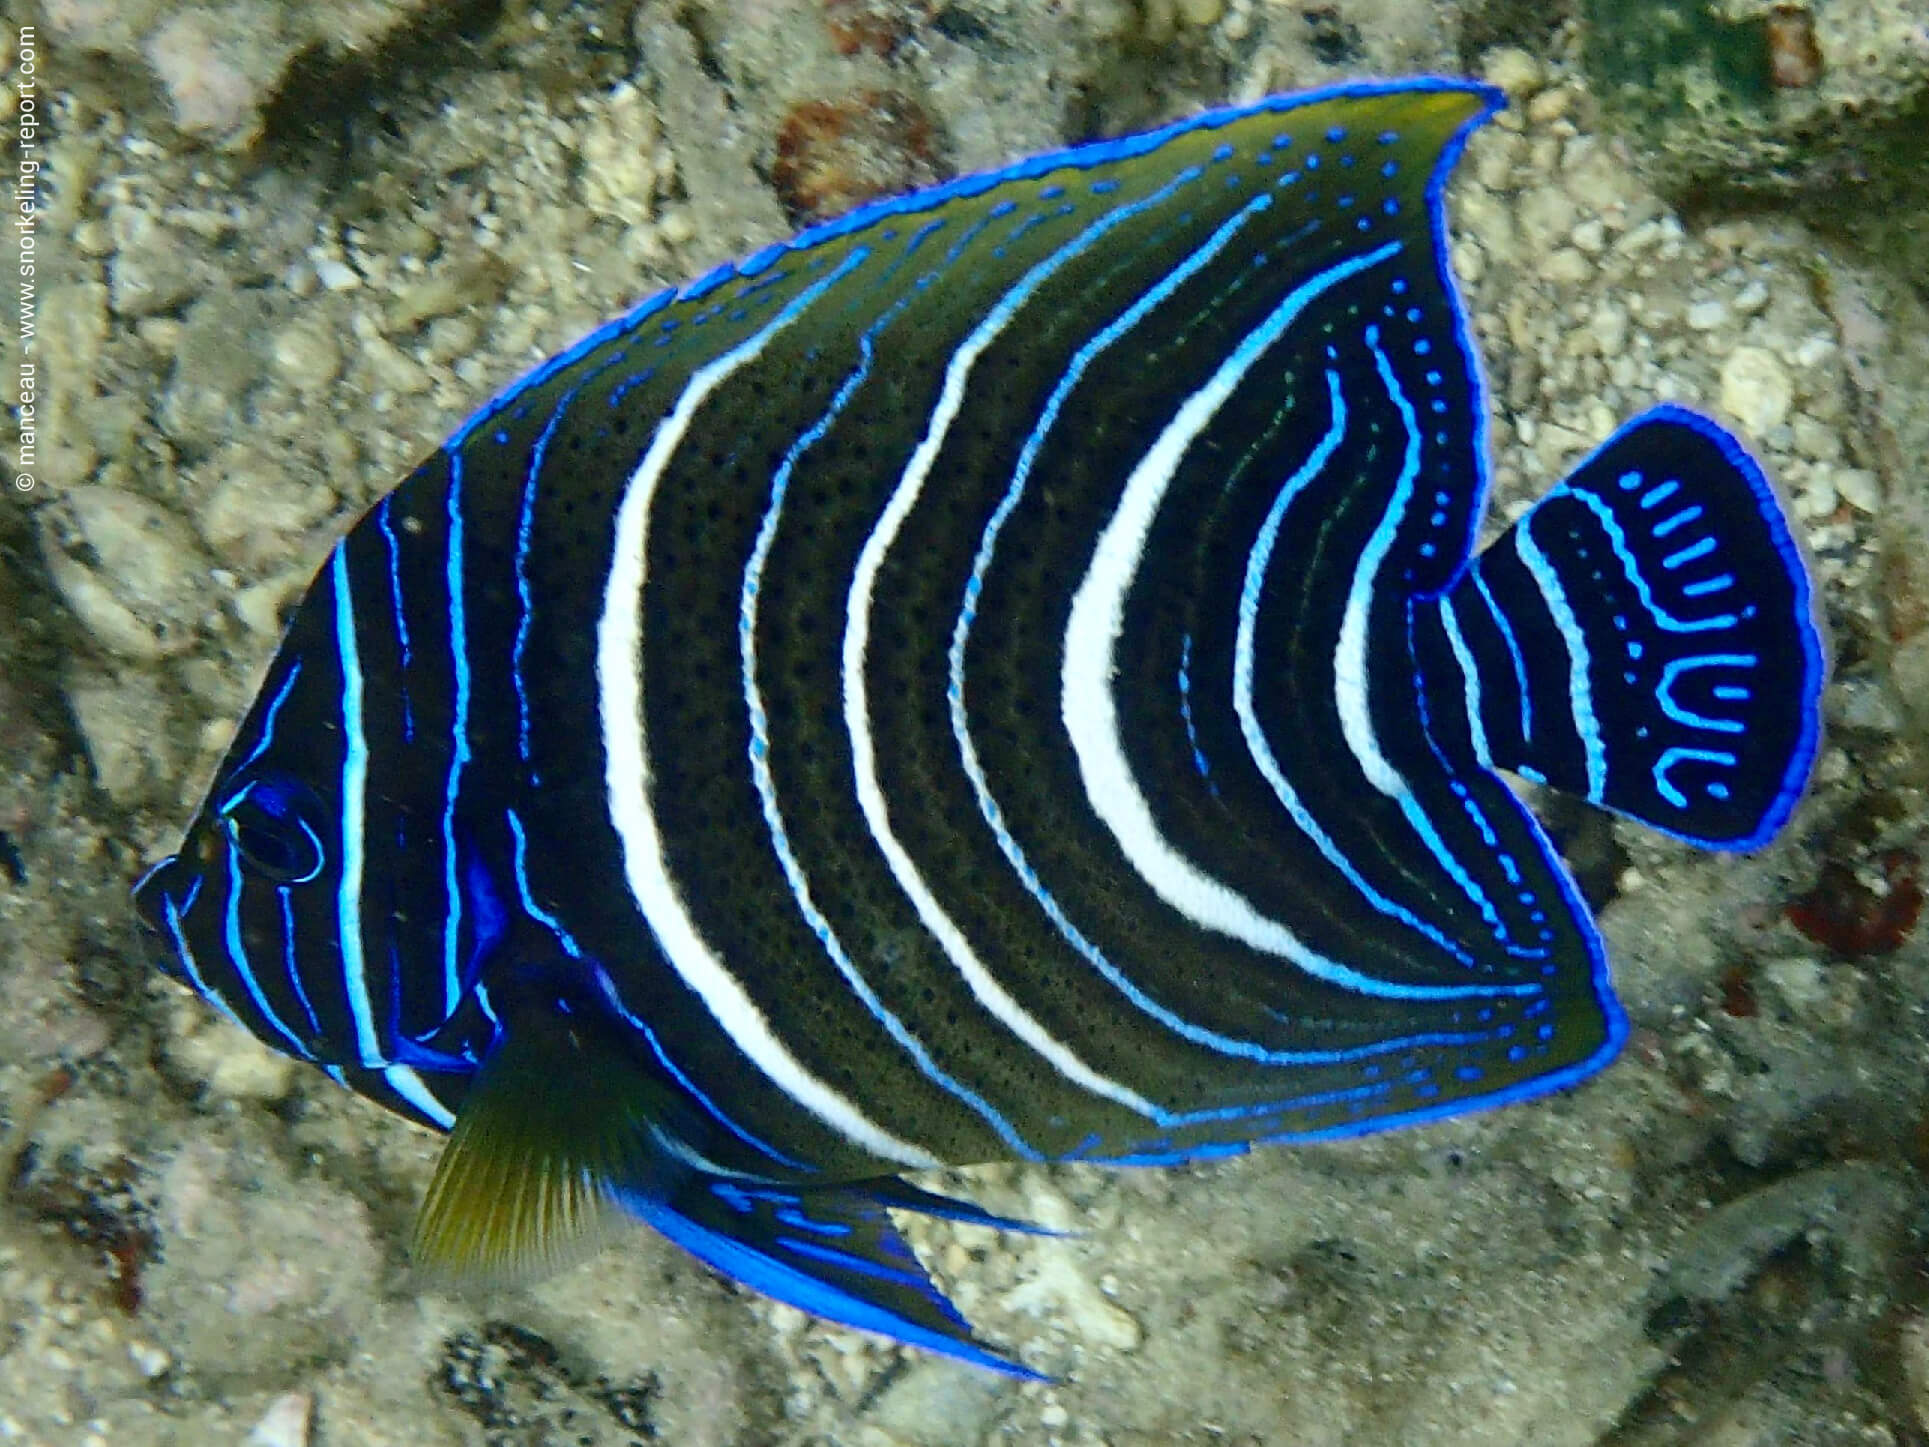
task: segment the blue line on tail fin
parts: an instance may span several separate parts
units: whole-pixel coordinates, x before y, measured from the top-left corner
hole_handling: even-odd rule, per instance
[[[1756,461],[1710,418],[1665,405],[1625,425],[1485,552],[1439,605],[1437,626],[1415,628],[1425,685],[1465,727],[1461,738],[1477,761],[1565,790],[1703,847],[1746,850],[1762,845],[1788,820],[1808,777],[1819,746],[1820,696],[1826,670],[1807,569],[1780,503]]]
[[[700,1175],[665,1200],[646,1193],[616,1195],[623,1208],[725,1275],[814,1315],[873,1332],[1021,1379],[1046,1380],[1040,1374],[977,1343],[967,1322],[935,1286],[890,1221],[885,1205],[1005,1229],[1032,1229],[966,1203],[929,1193],[892,1179],[801,1189]]]

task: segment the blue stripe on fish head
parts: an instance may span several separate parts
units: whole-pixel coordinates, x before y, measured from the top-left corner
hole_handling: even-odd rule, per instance
[[[254,707],[242,724],[179,851],[149,872],[136,889],[137,908],[169,958],[165,967],[275,1050],[324,1065],[383,1070],[399,1063],[456,1066],[457,1058],[415,1045],[443,1023],[454,1007],[440,981],[408,981],[392,964],[431,943],[438,957],[443,947],[440,829],[448,744],[387,711],[427,712],[406,687],[368,690],[365,673],[378,666],[389,680],[401,676],[408,639],[398,614],[389,613],[387,578],[378,597],[360,598],[349,578],[393,531],[363,527],[335,551],[296,613]],[[490,894],[476,911],[465,942],[471,957],[489,949],[505,929],[500,902]],[[372,769],[370,742],[379,732],[382,761]]]
[[[340,863],[321,796],[309,778],[284,766],[283,720],[308,706],[322,683],[320,665],[283,655],[218,773],[215,783],[177,853],[151,869],[134,893],[143,921],[159,938],[167,969],[273,1048],[305,1059],[327,1061],[335,1057],[296,964],[319,947],[339,952],[332,900]]]

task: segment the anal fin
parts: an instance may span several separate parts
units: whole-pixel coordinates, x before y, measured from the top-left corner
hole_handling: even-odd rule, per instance
[[[806,1188],[697,1177],[665,1201],[643,1197],[623,1202],[631,1213],[715,1269],[763,1293],[812,1314],[1022,1379],[1043,1379],[1041,1375],[977,1342],[969,1325],[932,1282],[890,1220],[886,1205],[1000,1228],[1031,1229],[959,1201],[920,1190],[893,1179]]]

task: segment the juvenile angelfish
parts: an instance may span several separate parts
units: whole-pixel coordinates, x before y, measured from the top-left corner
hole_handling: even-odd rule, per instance
[[[876,204],[640,304],[492,399],[346,535],[308,590],[185,844],[135,891],[173,973],[270,1045],[448,1137],[413,1243],[428,1267],[503,1278],[569,1259],[623,1218],[644,1222],[733,1278],[815,1314],[1003,1371],[1027,1370],[980,1343],[911,1257],[885,1207],[1015,1226],[895,1178],[902,1171],[993,1160],[1168,1163],[1385,1129],[1571,1086],[1609,1062],[1627,1033],[1594,923],[1506,770],[1715,850],[1759,847],[1789,819],[1816,756],[1824,661],[1804,559],[1762,469],[1714,420],[1669,405],[1630,421],[1477,558],[1488,420],[1478,365],[1446,260],[1442,185],[1468,134],[1502,103],[1489,88],[1425,79],[1277,97]]]

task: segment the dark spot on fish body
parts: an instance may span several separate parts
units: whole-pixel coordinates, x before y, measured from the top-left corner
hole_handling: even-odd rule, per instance
[[[913,930],[893,929],[873,933],[870,937],[870,953],[868,958],[875,962],[881,973],[886,975],[902,966],[907,960],[914,957],[923,943]],[[935,991],[926,986],[920,994],[928,1002],[936,998]]]

